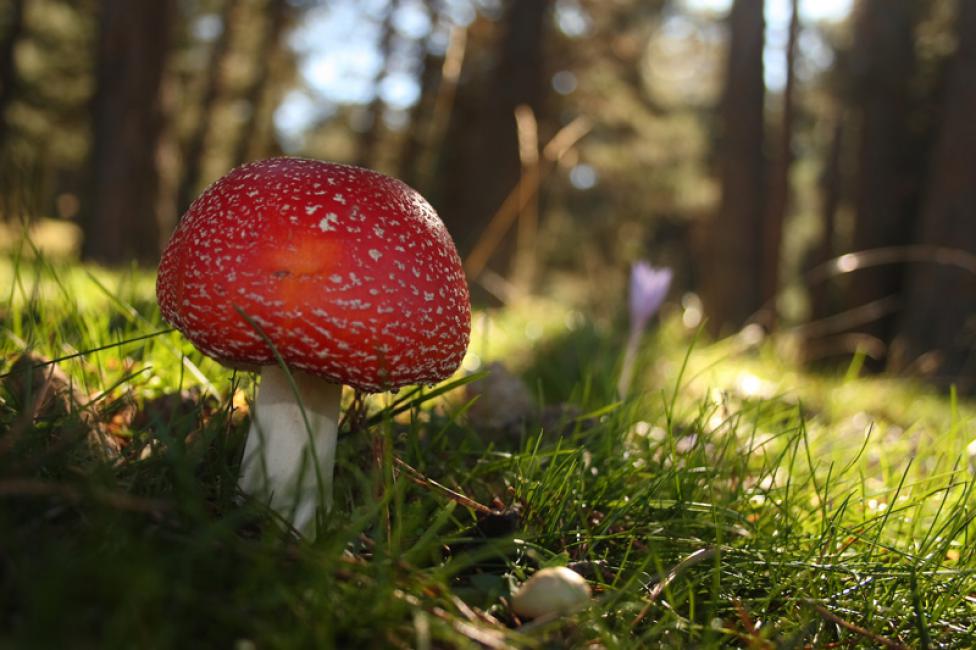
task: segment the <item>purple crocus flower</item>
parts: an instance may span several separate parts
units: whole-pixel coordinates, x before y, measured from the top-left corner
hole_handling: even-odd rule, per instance
[[[631,267],[630,284],[630,325],[631,331],[643,332],[649,320],[660,308],[669,290],[672,279],[672,270],[668,268],[656,268],[644,261],[638,261]]]
[[[618,383],[618,392],[621,398],[626,397],[631,382],[640,341],[650,319],[660,308],[669,290],[672,279],[672,270],[668,268],[656,268],[644,261],[639,261],[631,267],[629,294],[630,318],[630,329]]]

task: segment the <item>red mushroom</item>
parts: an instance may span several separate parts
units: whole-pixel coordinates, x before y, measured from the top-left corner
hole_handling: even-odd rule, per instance
[[[164,318],[182,331],[203,353],[232,368],[261,369],[261,383],[245,448],[239,485],[244,492],[264,496],[297,530],[314,535],[317,506],[330,509],[340,395],[343,383],[373,393],[409,384],[433,383],[450,376],[460,365],[471,333],[469,295],[459,257],[448,232],[430,205],[415,191],[398,180],[361,168],[307,159],[277,158],[241,166],[214,183],[190,206],[163,253],[157,281],[157,297]],[[294,379],[294,388],[276,358],[276,352]]]

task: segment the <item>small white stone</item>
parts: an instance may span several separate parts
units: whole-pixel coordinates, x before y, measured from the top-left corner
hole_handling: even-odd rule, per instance
[[[565,567],[551,567],[540,570],[520,586],[512,598],[512,609],[520,616],[526,618],[535,618],[568,614],[582,608],[590,601],[591,591],[587,581],[575,571]]]

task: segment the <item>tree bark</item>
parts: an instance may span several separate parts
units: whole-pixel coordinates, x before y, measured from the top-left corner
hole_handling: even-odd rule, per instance
[[[213,46],[205,85],[199,107],[199,117],[188,140],[177,202],[179,211],[186,210],[200,188],[203,159],[215,106],[224,89],[227,63],[232,35],[235,29],[240,0],[226,0],[222,17],[222,30]]]
[[[400,162],[400,167],[405,181],[426,196],[433,194],[437,187],[436,181],[438,160],[443,152],[444,141],[455,106],[455,98],[467,47],[467,28],[455,25],[451,28],[448,47],[442,58],[429,53],[425,58],[421,87],[421,100],[415,108],[411,120],[412,128]]]
[[[909,244],[912,238],[913,223],[918,206],[918,179],[922,172],[922,152],[912,126],[913,102],[910,85],[915,72],[914,33],[920,3],[915,0],[863,0],[855,20],[855,48],[852,55],[854,72],[852,80],[854,116],[857,128],[856,175],[854,190],[855,223],[851,248],[853,252]],[[886,265],[857,271],[848,277],[847,308],[852,309],[901,294],[903,269],[898,265]],[[884,344],[890,343],[894,321],[893,316],[887,315],[859,327],[859,331]]]
[[[948,382],[956,382],[968,392],[976,387],[976,241],[976,122],[973,118],[976,113],[976,3],[961,0],[957,21],[958,47],[950,66],[939,131],[928,177],[928,183],[917,240],[920,244],[932,247],[933,262],[915,266],[909,278],[900,325],[899,346],[903,362],[919,362],[916,367]]]
[[[134,260],[150,265],[157,262],[160,249],[159,226],[157,222],[157,145],[163,122],[159,96],[169,44],[169,34],[176,6],[175,0],[158,0],[148,3],[136,3],[129,0],[102,0],[100,11],[96,58],[96,89],[93,101],[92,194],[84,227],[85,235],[82,252],[86,259],[112,265]]]
[[[420,187],[418,181],[422,176],[417,169],[421,154],[427,144],[423,135],[428,132],[437,94],[441,81],[441,66],[444,58],[433,53],[429,47],[425,47],[425,53],[421,63],[419,78],[420,91],[418,100],[411,109],[408,127],[398,156],[397,176],[424,194],[426,188]],[[431,23],[435,22],[436,9],[432,0],[425,0],[423,6]]]
[[[507,5],[490,80],[469,78],[459,90],[444,153],[440,159],[442,200],[439,211],[449,226],[462,252],[470,251],[492,216],[519,181],[520,168],[514,109],[521,104],[529,105],[542,123],[546,114],[544,105],[547,92],[543,52],[552,0],[510,0]],[[507,261],[500,261],[498,268],[507,268]],[[482,26],[474,24],[469,33],[473,33]]]
[[[395,31],[393,23],[393,19],[399,5],[399,0],[389,0],[385,15],[381,26],[382,34],[379,45],[379,52],[382,63],[373,80],[373,86],[374,96],[367,108],[369,118],[367,128],[361,133],[357,143],[356,165],[368,167],[374,164],[377,148],[383,128],[382,117],[384,103],[380,94],[380,88],[383,78],[390,68]]]
[[[844,140],[844,126],[842,118],[838,118],[832,129],[830,144],[819,180],[821,231],[818,245],[812,255],[806,271],[819,267],[836,256],[836,228],[837,214],[842,198],[841,181],[842,183],[841,162]],[[810,321],[817,321],[828,317],[835,312],[838,305],[833,291],[834,281],[820,277],[813,280],[814,284],[810,287]]]
[[[26,0],[11,0],[8,30],[0,43],[0,155],[3,155],[6,142],[6,135],[9,129],[6,114],[9,105],[15,96],[18,77],[15,56],[16,47],[24,31],[25,25],[25,14]]]
[[[798,0],[791,0],[791,14],[786,55],[786,79],[782,97],[782,109],[777,152],[772,172],[764,225],[762,279],[762,303],[768,311],[768,325],[775,327],[778,313],[776,303],[780,282],[780,265],[783,227],[789,206],[790,194],[790,175],[793,158],[792,144],[794,121],[795,63],[799,30],[799,15]]]
[[[266,29],[262,43],[256,53],[256,69],[244,98],[250,107],[250,113],[239,133],[233,156],[233,164],[239,165],[249,161],[256,151],[260,151],[260,146],[255,146],[255,140],[260,140],[259,127],[263,101],[271,74],[272,63],[280,51],[288,16],[288,0],[268,0]]]
[[[718,212],[707,233],[707,271],[703,278],[703,297],[711,332],[716,335],[741,326],[760,308],[762,301],[763,218],[766,184],[763,117],[765,97],[763,70],[764,27],[763,2],[756,0],[735,0],[730,13],[730,42],[725,83],[720,109],[720,141],[718,154],[721,180],[721,199]]]
[[[0,220],[11,221],[20,218],[28,218],[30,214],[27,185],[21,178],[23,163],[14,161],[15,156],[7,148],[7,136],[10,130],[10,125],[7,119],[7,110],[16,95],[19,78],[15,57],[16,47],[22,36],[25,28],[25,10],[26,0],[14,0],[9,7],[10,11],[7,30],[0,42],[0,167],[5,171],[0,180]]]

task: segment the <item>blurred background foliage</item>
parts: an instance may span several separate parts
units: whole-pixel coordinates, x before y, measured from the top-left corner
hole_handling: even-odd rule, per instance
[[[49,253],[107,265],[152,265],[183,211],[201,189],[237,164],[274,155],[300,155],[364,165],[401,177],[429,198],[457,240],[477,302],[492,305],[541,294],[566,300],[599,318],[620,313],[629,263],[643,257],[676,270],[671,306],[690,330],[704,321],[714,336],[741,330],[795,334],[805,360],[816,365],[866,355],[869,366],[973,389],[976,372],[976,30],[976,4],[965,0],[125,0],[6,0],[0,4],[0,203],[7,246],[26,228]]]

